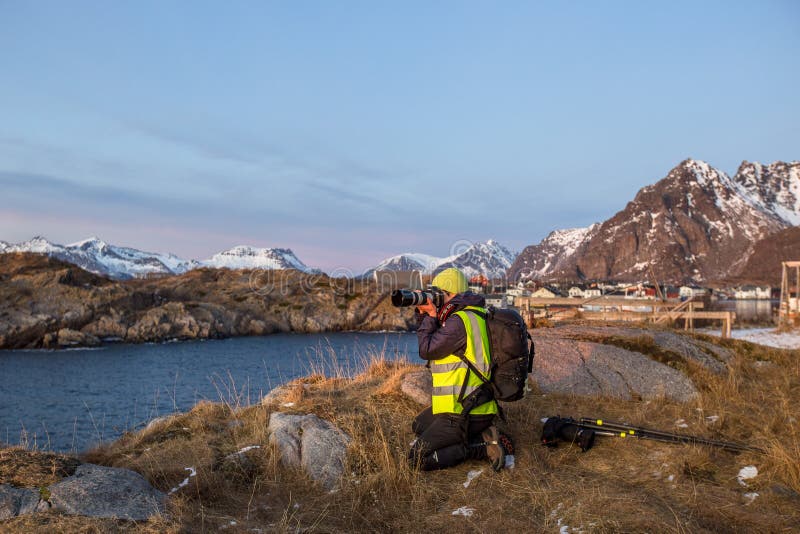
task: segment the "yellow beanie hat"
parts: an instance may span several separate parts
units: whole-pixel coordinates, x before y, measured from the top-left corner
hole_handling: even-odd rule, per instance
[[[438,288],[453,294],[464,293],[468,288],[468,282],[466,277],[458,268],[448,268],[436,275],[433,279],[431,285]]]

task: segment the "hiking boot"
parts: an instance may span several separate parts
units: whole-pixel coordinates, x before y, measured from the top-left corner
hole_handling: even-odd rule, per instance
[[[514,448],[513,441],[511,437],[504,433],[499,433],[499,440],[500,444],[504,450],[506,456],[514,455]]]
[[[494,471],[500,471],[504,466],[506,453],[504,448],[501,443],[500,434],[496,426],[492,425],[481,434],[486,447],[486,453],[490,461]]]

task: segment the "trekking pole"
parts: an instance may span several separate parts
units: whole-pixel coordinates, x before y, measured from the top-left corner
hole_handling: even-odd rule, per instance
[[[606,421],[601,419],[581,418],[579,423],[595,430],[609,430],[619,432],[620,437],[634,437],[664,442],[683,443],[693,443],[719,447],[729,450],[741,452],[746,451],[754,452],[765,454],[764,450],[759,448],[739,443],[716,440],[695,436],[672,433],[640,427],[612,421]]]

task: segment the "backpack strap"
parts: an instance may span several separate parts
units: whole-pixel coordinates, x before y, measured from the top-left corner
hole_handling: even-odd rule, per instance
[[[493,371],[493,366],[490,353],[490,366],[488,379],[465,355],[459,354],[455,355],[467,366],[467,370],[458,398],[458,402],[462,405],[464,418],[464,435],[466,440],[468,422],[471,410],[480,405],[495,399],[494,392],[491,383],[491,375]],[[471,373],[475,374],[483,383],[483,384],[465,397],[466,390]],[[472,313],[486,322],[488,314],[481,311],[471,310],[462,310],[468,313]],[[498,405],[498,414],[504,422],[506,420],[502,408]],[[487,325],[486,330],[490,345],[491,347],[491,339]],[[474,342],[482,342],[482,340],[474,340]]]
[[[532,374],[533,362],[535,355],[535,346],[534,342],[530,333],[526,331],[527,338],[530,342],[527,373]]]

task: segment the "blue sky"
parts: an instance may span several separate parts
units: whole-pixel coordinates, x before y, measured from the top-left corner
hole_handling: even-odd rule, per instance
[[[94,234],[112,243],[200,258],[238,244],[291,247],[309,266],[362,269],[389,255],[410,250],[445,256],[453,242],[494,238],[516,250],[537,242],[552,230],[600,222],[624,207],[640,188],[661,178],[685,157],[695,157],[733,174],[742,160],[767,162],[800,159],[800,3],[792,1],[739,2],[400,2],[73,2],[0,0],[0,239],[15,242],[40,234],[65,244]]]

